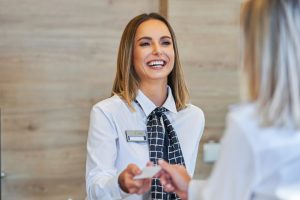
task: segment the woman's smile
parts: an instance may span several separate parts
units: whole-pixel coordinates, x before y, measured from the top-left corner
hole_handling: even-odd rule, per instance
[[[165,85],[167,82],[167,78],[173,69],[174,65],[174,60],[175,56],[172,38],[167,26],[161,21],[152,19],[144,22],[141,24],[139,26],[136,33],[135,40],[133,55],[134,61],[134,68],[139,78],[141,84],[148,82],[156,81],[161,80]]]

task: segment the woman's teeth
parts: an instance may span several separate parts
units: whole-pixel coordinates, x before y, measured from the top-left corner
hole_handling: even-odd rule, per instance
[[[165,62],[160,60],[161,61],[152,61],[147,64],[151,67],[155,67],[158,68],[164,66],[165,64]]]

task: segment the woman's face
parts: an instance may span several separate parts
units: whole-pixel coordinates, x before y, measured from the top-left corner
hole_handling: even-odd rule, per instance
[[[146,82],[150,83],[154,81],[163,81],[163,83],[167,84],[167,78],[174,66],[174,51],[171,34],[170,33],[167,26],[162,22],[158,20],[152,19],[146,21],[139,25],[138,29],[137,29],[134,42],[133,59],[134,68],[140,80],[140,84],[146,83]]]

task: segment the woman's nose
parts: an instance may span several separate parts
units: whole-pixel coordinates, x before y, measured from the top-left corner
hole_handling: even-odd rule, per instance
[[[154,44],[153,47],[153,54],[156,55],[160,55],[162,52],[162,50],[159,44]]]

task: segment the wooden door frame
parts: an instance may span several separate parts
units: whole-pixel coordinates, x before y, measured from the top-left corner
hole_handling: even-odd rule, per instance
[[[167,19],[168,19],[168,0],[160,0],[159,3],[159,13]]]

